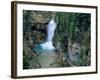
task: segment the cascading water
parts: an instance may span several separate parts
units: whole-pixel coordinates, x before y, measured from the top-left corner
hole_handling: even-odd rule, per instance
[[[51,50],[56,48],[54,47],[52,41],[54,34],[54,33],[56,26],[56,21],[55,23],[53,19],[51,19],[51,20],[47,26],[47,37],[46,42],[45,42],[42,44],[40,44],[41,48],[44,49]]]
[[[55,28],[56,30],[56,22],[52,19],[51,19],[47,26],[47,37],[45,42],[41,44],[37,44],[33,49],[33,51],[39,55],[39,56],[38,60],[40,65],[41,65],[41,68],[51,68],[59,66],[59,64],[56,64],[54,63],[58,61],[56,61],[58,56],[57,55],[55,51],[55,47],[53,45],[52,39],[53,39]]]

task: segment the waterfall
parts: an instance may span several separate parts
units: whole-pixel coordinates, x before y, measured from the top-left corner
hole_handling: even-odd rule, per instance
[[[42,44],[40,44],[41,48],[49,50],[54,49],[56,48],[54,47],[52,41],[54,34],[54,32],[56,28],[56,22],[52,19],[51,19],[47,26],[47,37],[46,42],[45,42]]]
[[[54,31],[56,27],[56,24],[53,19],[49,22],[49,23],[47,27],[47,42],[52,42],[52,39],[54,35]]]

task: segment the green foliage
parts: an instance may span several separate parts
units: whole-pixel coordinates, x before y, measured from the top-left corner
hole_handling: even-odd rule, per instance
[[[88,49],[85,45],[83,48],[82,46],[80,52],[79,65],[82,66],[87,66],[85,65],[89,64],[87,60],[89,59],[87,59],[88,57],[89,51],[89,47]]]
[[[57,28],[55,32],[55,37],[54,37],[56,42],[55,43],[60,41],[61,44],[66,43],[66,41],[69,41],[67,40],[68,39],[69,39],[73,42],[76,42],[81,44],[82,46],[82,44],[89,47],[90,43],[90,18],[91,18],[90,14],[80,13],[71,13],[59,12],[55,14],[56,16],[56,18],[55,18],[57,22]],[[67,35],[68,36],[66,40],[64,39]]]
[[[28,32],[30,32],[34,21],[33,16],[32,10],[31,12],[30,10],[25,11],[27,10],[23,10],[23,36],[25,37],[26,36]]]
[[[26,50],[24,50],[23,53],[23,69],[28,69],[30,64],[28,63],[30,63],[29,58],[29,56]]]

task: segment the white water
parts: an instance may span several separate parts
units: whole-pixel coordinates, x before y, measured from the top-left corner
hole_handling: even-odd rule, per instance
[[[54,33],[56,26],[56,22],[54,22],[53,18],[49,23],[47,27],[47,37],[46,42],[45,42],[42,44],[39,45],[44,49],[49,49],[47,50],[55,49],[55,47],[53,45],[52,41],[54,34]]]

